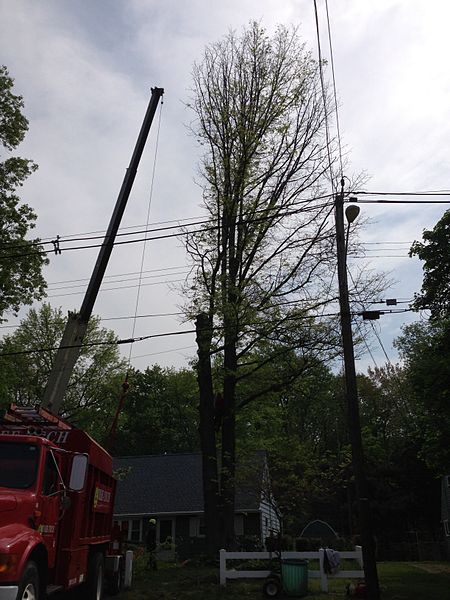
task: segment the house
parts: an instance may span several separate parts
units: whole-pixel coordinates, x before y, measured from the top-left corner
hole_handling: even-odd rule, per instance
[[[202,469],[201,453],[188,453],[121,457],[114,458],[114,468],[128,474],[118,483],[114,513],[114,519],[120,523],[128,520],[128,541],[138,543],[145,542],[149,518],[155,517],[157,521],[156,537],[157,545],[175,541],[177,546],[188,543],[192,547],[201,548],[204,537]],[[236,476],[235,531],[237,538],[252,540],[263,546],[266,538],[270,533],[279,531],[280,524],[270,498],[269,476],[265,452],[257,452],[249,467],[238,466]]]

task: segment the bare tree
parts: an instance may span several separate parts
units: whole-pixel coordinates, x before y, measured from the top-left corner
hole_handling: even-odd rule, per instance
[[[280,380],[276,377],[265,386],[256,386],[253,393],[244,397],[239,395],[239,382],[257,375],[262,366],[294,350],[302,355],[290,377],[298,377],[308,366],[308,356],[325,355],[337,346],[334,328],[324,318],[316,319],[333,298],[334,232],[332,219],[333,197],[324,192],[332,160],[332,152],[326,134],[327,97],[322,96],[318,64],[305,49],[295,28],[279,27],[271,38],[258,23],[252,23],[239,35],[232,31],[220,41],[206,48],[202,62],[194,66],[192,107],[196,114],[192,129],[205,150],[201,166],[205,207],[210,219],[209,226],[187,237],[187,250],[194,263],[194,285],[185,291],[189,298],[185,313],[196,319],[198,351],[197,369],[200,394],[200,430],[203,455],[206,529],[209,550],[233,546],[235,467],[235,414],[240,407],[267,392],[289,383],[289,377]],[[213,382],[212,359],[220,363],[220,381]],[[219,394],[220,404],[214,411],[214,399]]]

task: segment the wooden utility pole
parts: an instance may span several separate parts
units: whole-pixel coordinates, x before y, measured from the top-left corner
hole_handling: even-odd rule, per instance
[[[347,274],[347,251],[345,234],[343,205],[344,201],[343,184],[340,192],[335,197],[335,214],[340,313],[344,363],[348,426],[352,452],[352,462],[356,491],[366,586],[368,600],[379,600],[380,596],[375,553],[375,547],[371,523],[368,489],[364,465],[364,455],[362,443],[358,396],[349,298]]]

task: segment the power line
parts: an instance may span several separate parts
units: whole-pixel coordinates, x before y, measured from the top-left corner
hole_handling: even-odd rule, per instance
[[[181,316],[185,314],[182,312],[172,312],[170,313],[153,313],[134,316],[134,315],[127,316],[111,317],[99,317],[100,322],[108,321],[123,320],[130,320],[135,318],[139,319],[144,318],[158,318],[174,316]],[[6,325],[0,326],[0,329],[12,328],[16,328],[20,327],[23,323],[19,323],[12,325]],[[52,324],[57,325],[57,322],[51,323]]]
[[[88,343],[53,347],[30,349],[18,351],[4,352],[0,353],[0,357],[16,356],[53,351],[57,351],[59,349],[84,348],[88,347],[120,345],[129,344],[154,338],[165,337],[195,333],[196,329],[182,331],[162,333],[160,334],[150,334],[150,335],[133,338],[120,339],[112,342],[92,342]]]
[[[109,346],[129,344],[150,339],[196,333],[195,329],[190,330],[174,331],[131,338],[120,339],[113,341],[94,342],[56,347],[44,347],[17,351],[5,352],[0,352],[0,357],[6,357],[53,351],[57,351],[59,349],[80,348],[102,346]],[[295,315],[289,316],[281,320],[279,324],[289,321],[314,320],[318,318],[339,317],[339,312],[311,315]],[[397,310],[378,311],[382,314],[394,314],[413,311],[410,309],[401,309]],[[354,316],[363,316],[363,311],[359,311],[350,313]],[[212,330],[217,331],[223,330],[223,326],[214,326]],[[261,325],[260,321],[248,324],[254,326]]]
[[[161,281],[142,284],[141,283],[142,287],[167,284],[184,282],[187,279],[179,279],[175,280],[167,280]],[[105,288],[101,287],[99,291],[102,292],[122,290],[129,289],[134,289],[138,287],[138,285],[126,285],[117,287]],[[83,294],[85,293],[84,290],[82,290],[75,292],[71,292],[63,294],[52,294],[47,296],[47,298],[64,297]]]
[[[427,191],[415,191],[409,192],[401,191],[403,192],[382,191],[384,192],[376,191],[371,191],[357,190],[359,191],[352,192],[352,194],[361,195],[394,196],[450,196],[450,191],[435,190]]]
[[[161,224],[170,223],[176,223],[178,224],[162,227],[154,227],[152,226],[160,223],[154,223],[149,229],[150,224],[139,226],[145,228],[137,231],[127,232],[119,232],[116,237],[120,237],[158,232],[205,224],[211,222],[210,218],[197,216],[186,219],[181,219],[169,221],[162,221]],[[63,236],[56,236],[59,243],[85,241],[91,241],[105,238],[104,232],[103,235],[99,235],[91,236],[87,234],[79,234],[79,237],[69,236],[65,240]],[[53,245],[56,241],[56,237],[47,241],[32,241],[26,244],[13,242],[6,244],[1,244],[0,248],[15,248],[44,245]],[[289,206],[289,208],[306,204],[319,200],[330,198],[331,194],[325,194],[309,198],[305,198],[292,202]],[[272,211],[276,211],[281,208],[277,206],[268,209],[264,207],[256,210],[255,213],[265,213]],[[288,216],[302,211],[296,211],[290,212],[289,210],[276,216]],[[250,219],[246,222],[258,222],[258,219]],[[254,213],[244,213],[244,217]],[[179,224],[184,221],[192,221],[188,223]],[[44,252],[52,253],[54,250],[48,250]],[[271,216],[264,216],[264,220]],[[314,208],[320,208],[320,205]],[[306,211],[310,209],[302,209]]]
[[[176,269],[187,269],[189,265],[179,265],[175,266],[156,269],[146,270],[142,273],[156,273],[161,272],[172,271]],[[89,281],[89,278],[79,278],[81,279],[64,280],[48,283],[48,286],[51,286],[68,283],[87,282]],[[111,275],[105,275],[103,280],[119,277],[124,277],[130,275],[139,275],[139,271],[129,271],[131,272],[119,273]]]
[[[330,177],[333,194],[335,193],[335,187],[330,145],[330,138],[328,116],[328,111],[326,99],[325,86],[323,72],[323,63],[321,49],[319,23],[317,5],[316,0],[314,0],[314,7],[316,27],[316,35],[317,39],[319,72],[322,96],[324,111],[325,133],[327,153],[329,165]]]
[[[359,203],[372,204],[378,203],[379,204],[408,204],[412,205],[417,204],[415,205],[426,204],[450,204],[450,198],[447,200],[399,200],[367,199],[368,200],[363,199],[359,199],[353,198],[351,202]]]
[[[130,277],[132,278],[118,279],[111,281],[106,281],[105,284],[110,284],[125,283],[134,281],[139,280],[139,277]],[[50,291],[55,291],[71,289],[83,287],[84,288],[86,284],[76,284],[74,285],[65,286],[59,287],[54,287],[52,286]],[[188,274],[190,271],[190,269],[184,269],[186,270],[176,272],[172,272],[165,275],[173,275],[171,276]],[[163,273],[158,275],[148,275],[141,278],[141,279],[153,279],[159,277],[165,276]],[[82,293],[80,292],[74,292],[77,293]],[[108,289],[107,287],[103,289]]]
[[[191,345],[189,346],[181,347],[168,350],[141,355],[131,357],[134,359],[146,358],[146,357],[164,354],[172,353],[184,350],[195,348],[197,346]]]
[[[114,246],[166,239],[177,237],[184,235],[189,235],[219,230],[220,226],[216,225],[212,225],[207,227],[195,230],[179,231],[175,233],[151,237],[145,237],[140,239],[119,241],[114,242]],[[321,210],[330,206],[330,203],[316,205],[311,207],[305,207],[276,214],[272,217],[271,215],[259,217],[254,219],[250,219],[243,223],[256,223],[265,221],[268,219],[276,217],[276,218],[289,216],[306,212],[317,211]],[[0,260],[20,258],[37,255],[44,255],[51,254],[52,250],[37,251],[26,253],[0,256]],[[83,250],[103,247],[104,244],[92,244],[88,245],[69,247],[59,249],[59,253],[71,250]],[[154,232],[163,231],[169,229],[180,229],[181,226],[176,227],[149,230],[149,232]],[[261,209],[255,212],[263,212],[267,213],[267,209]],[[292,203],[292,206],[297,205],[302,202]],[[304,202],[312,203],[313,199]],[[333,196],[329,194],[323,197],[330,197]],[[203,222],[206,223],[211,221],[209,219]]]
[[[340,126],[338,106],[337,98],[336,83],[334,63],[334,56],[332,42],[330,21],[328,4],[328,0],[325,0],[328,34],[330,54],[333,88],[335,105],[336,125],[338,143],[339,157],[340,163],[341,179],[344,176],[343,171],[342,146],[341,143]]]

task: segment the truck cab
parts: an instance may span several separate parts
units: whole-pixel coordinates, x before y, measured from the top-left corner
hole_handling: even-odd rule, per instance
[[[50,592],[84,586],[83,598],[101,598],[104,576],[108,575],[111,591],[118,591],[124,574],[124,558],[121,552],[120,540],[112,537],[112,517],[115,483],[112,474],[112,460],[109,454],[87,434],[42,409],[22,409],[12,406],[0,426],[0,600],[37,600]]]

